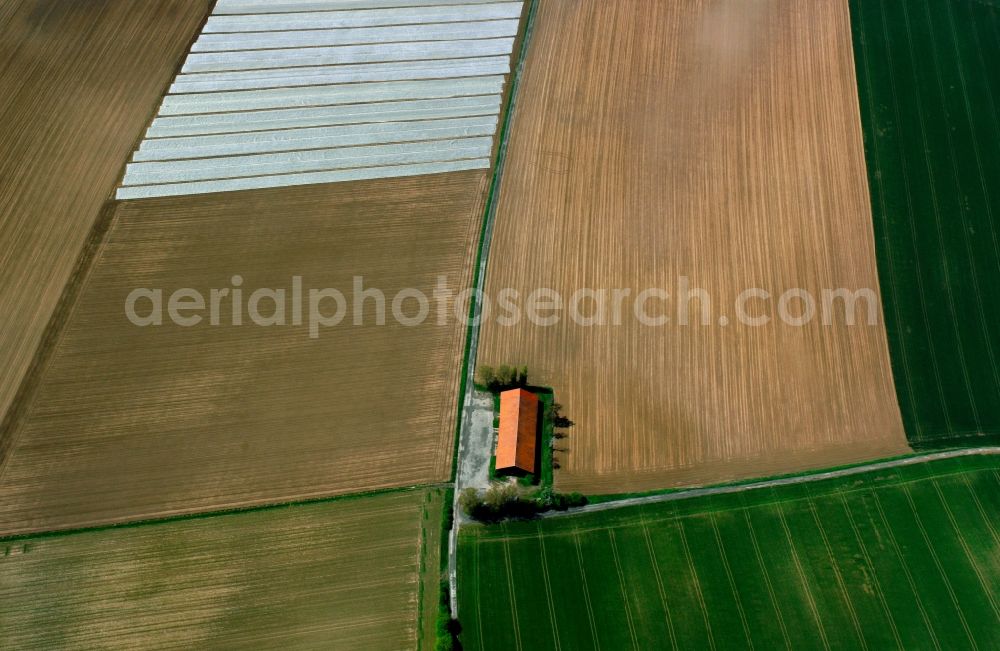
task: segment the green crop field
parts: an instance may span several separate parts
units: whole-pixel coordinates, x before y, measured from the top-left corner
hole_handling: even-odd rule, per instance
[[[465,649],[543,649],[872,648],[1000,648],[1000,457],[981,456],[950,459],[832,480],[541,520],[463,528],[459,549],[460,611]]]
[[[1000,432],[1000,255],[1000,53],[1000,8],[986,0],[850,0],[859,87],[885,314],[900,405],[909,438],[914,443]]]

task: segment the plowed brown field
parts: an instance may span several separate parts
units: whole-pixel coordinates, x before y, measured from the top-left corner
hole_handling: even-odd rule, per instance
[[[441,491],[413,491],[404,493],[82,533],[22,540],[0,544],[0,595],[5,605],[0,611],[0,636],[6,649],[228,648],[416,649],[423,622],[429,615],[431,628],[437,611],[437,581],[431,594],[420,588],[422,569],[439,567]],[[417,605],[430,605],[421,615]]]
[[[112,194],[122,168],[156,108],[191,40],[208,13],[209,0],[89,0],[10,0],[0,10],[0,261],[0,421],[7,411],[30,364],[86,238],[104,202]]]
[[[664,2],[545,0],[540,6],[519,96],[502,186],[487,285],[490,295],[510,286],[525,296],[538,287],[555,288],[566,298],[579,288],[664,288],[673,293],[681,276],[712,294],[715,318],[733,315],[736,296],[746,288],[766,288],[775,298],[789,288],[805,288],[819,297],[822,288],[878,289],[847,2],[702,1]],[[574,426],[562,446],[557,485],[596,493],[635,490],[783,472],[889,454],[907,449],[894,393],[883,326],[822,326],[819,319],[802,328],[773,321],[765,327],[730,325],[644,327],[628,314],[622,326],[579,327],[564,315],[555,327],[484,325],[480,363],[529,365],[532,382],[551,385]],[[768,305],[753,303],[754,312],[775,314],[775,299]]]
[[[447,480],[449,476],[464,325],[453,319],[438,327],[434,311],[424,325],[412,327],[374,324],[374,302],[366,304],[365,326],[354,327],[349,304],[345,321],[310,338],[307,324],[266,327],[250,324],[245,308],[250,292],[260,288],[285,289],[290,299],[293,275],[301,276],[304,289],[337,288],[351,301],[354,275],[392,298],[401,288],[416,287],[430,296],[440,274],[447,274],[452,287],[468,287],[487,174],[478,172],[118,203],[109,231],[21,420],[15,424],[13,453],[0,480],[0,534],[76,527],[204,510]],[[196,288],[208,299],[210,288],[229,288],[233,274],[243,275],[244,325],[231,326],[230,298],[221,303],[220,325],[177,326],[167,319],[166,297],[177,288]],[[164,289],[164,325],[141,328],[129,322],[123,309],[128,292],[140,287]],[[415,313],[415,301],[407,302],[406,314]],[[270,302],[263,302],[262,314],[271,314]]]

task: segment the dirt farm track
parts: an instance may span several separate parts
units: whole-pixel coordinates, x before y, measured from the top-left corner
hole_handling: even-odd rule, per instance
[[[540,3],[520,92],[501,191],[487,282],[488,295],[509,287],[526,296],[538,287],[554,288],[567,297],[580,288],[664,288],[673,293],[681,276],[712,295],[714,316],[732,316],[736,297],[744,288],[766,288],[775,297],[789,289],[878,288],[847,2],[686,2],[636,3],[547,0]],[[882,456],[907,449],[893,387],[884,327],[809,324],[805,327],[729,325],[646,327],[629,318],[619,327],[579,327],[565,317],[554,327],[484,325],[479,363],[528,365],[533,382],[552,386],[575,427],[569,431],[556,480],[560,488],[594,492],[614,492],[776,473]],[[774,301],[758,309],[775,317]]]

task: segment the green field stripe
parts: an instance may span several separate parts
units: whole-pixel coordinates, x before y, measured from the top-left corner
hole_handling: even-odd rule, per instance
[[[649,530],[646,523],[645,518],[640,509],[641,529],[643,540],[651,567],[664,617],[671,648],[675,651],[679,649],[674,629],[666,592],[663,581],[659,563],[654,550]]]
[[[867,551],[864,547],[855,523],[846,507],[847,497],[843,492],[817,498],[813,501],[811,510],[814,522],[823,540],[844,599],[858,625],[858,634],[864,636],[870,648],[885,649],[893,647],[902,648],[901,638]],[[853,494],[850,499],[862,499],[861,495]]]
[[[684,553],[684,545],[678,525],[673,519],[647,522],[650,539],[665,588],[672,616],[673,628],[677,644],[682,649],[702,649],[708,647],[711,634],[707,618],[701,605],[696,588],[697,577],[693,575],[691,565]]]
[[[876,570],[883,578],[882,583],[894,615],[893,620],[904,623],[899,629],[907,649],[924,647],[929,639],[939,651],[942,647],[917,587],[916,582],[893,531],[885,517],[873,488],[851,499],[852,515],[856,515],[855,510],[862,510],[864,517],[856,519],[863,543],[870,552]],[[926,638],[921,632],[921,628],[927,633]]]
[[[553,593],[547,555],[544,538],[539,527],[539,535],[538,540],[542,570],[542,574],[546,600],[548,608],[551,628],[556,650],[561,651],[562,648],[556,618]]]
[[[559,637],[562,648],[573,651],[591,649],[597,649],[596,636],[596,624],[592,618],[592,610],[587,601],[587,590],[578,556],[575,536],[564,533],[544,535],[545,550],[553,594],[556,624],[559,630]]]
[[[481,638],[482,649],[486,650],[509,651],[517,646],[516,627],[506,564],[505,541],[479,540],[475,544],[480,547],[482,553],[479,566],[480,582],[476,587],[481,611],[484,616],[484,628]]]
[[[991,607],[996,622],[1000,625],[1000,613],[995,596],[1000,593],[1000,577],[994,572],[984,572],[982,565],[984,560],[988,563],[988,551],[992,541],[989,530],[981,526],[980,516],[969,501],[962,500],[951,506],[946,498],[939,481],[931,480],[930,483],[934,489],[958,541],[983,590],[986,598]],[[956,509],[962,519],[956,518]],[[987,553],[979,553],[986,547]],[[968,542],[971,537],[972,543]]]
[[[515,644],[518,651],[523,651],[520,624],[518,613],[517,599],[510,556],[509,544],[506,539],[501,542],[503,548],[504,566],[507,581],[506,582],[509,598],[510,611],[512,620]]]
[[[464,648],[471,649],[483,649],[483,632],[482,611],[480,603],[480,590],[476,587],[482,585],[482,579],[479,573],[479,565],[481,548],[479,543],[461,546],[458,551],[457,564],[459,575],[466,579],[459,586],[459,594],[460,600],[463,605],[463,613],[461,638]],[[474,613],[474,617],[469,617],[469,613]]]
[[[919,307],[923,328],[923,337],[928,353],[927,357],[931,364],[938,401],[948,432],[954,429],[948,401],[945,396],[944,385],[931,326],[923,263],[914,221],[915,211],[904,147],[900,141],[894,148],[898,161],[893,167],[899,169],[902,186],[899,190],[905,203],[903,215],[897,218],[907,223],[909,230],[914,278],[919,298]],[[899,134],[902,128],[902,119],[895,76],[892,72],[895,67],[888,26],[882,0],[877,2],[861,2],[862,7],[878,7],[883,41],[885,45],[884,54],[890,72],[888,76],[889,94],[892,99],[894,133]],[[891,287],[893,296],[905,296],[902,285]],[[919,382],[924,373],[908,373],[908,377]],[[924,418],[915,412],[911,422],[924,422]],[[898,339],[906,339],[903,329],[905,324],[901,323]],[[883,166],[879,173],[880,178],[889,178]],[[915,411],[922,401],[917,401],[912,404]],[[887,213],[894,207],[890,203],[887,207]],[[882,130],[889,131],[885,126],[881,125]],[[894,229],[888,228],[887,232],[892,233]],[[896,248],[890,244],[890,249]],[[908,319],[907,324],[913,323]]]
[[[665,647],[669,644],[673,648],[672,636],[667,625],[668,617],[666,613],[665,591],[661,592],[662,582],[658,576],[654,558],[650,556],[645,527],[641,523],[614,529],[616,551],[622,571],[621,576],[626,589],[626,597],[638,648],[645,649],[654,646]]]
[[[851,615],[851,607],[836,577],[836,569],[826,547],[823,543],[808,503],[802,502],[781,511],[781,516],[786,526],[789,543],[795,551],[803,577],[803,581],[809,586],[818,617],[821,618],[828,642],[833,649],[854,649],[865,646],[864,638]]]
[[[615,531],[612,527],[607,530],[615,568],[618,576],[624,610],[633,648],[638,651],[639,647],[632,610],[629,601],[629,591],[626,584],[620,556],[618,549]]]
[[[984,172],[983,158],[979,149],[980,143],[990,148],[993,157],[992,164],[994,171],[1000,161],[1000,122],[997,115],[997,104],[994,97],[990,76],[991,68],[987,66],[979,33],[980,23],[972,13],[972,5],[966,4],[967,14],[965,22],[973,27],[968,32],[972,38],[971,48],[975,53],[975,64],[974,78],[980,82],[987,110],[983,111],[989,118],[992,128],[992,137],[979,138],[976,134],[976,116],[978,112],[972,110],[971,92],[964,71],[960,70],[963,92],[963,101],[967,118],[971,127],[973,144],[976,153],[979,176],[982,191],[987,200],[986,205],[989,222],[993,222],[992,198],[987,186],[989,174]],[[956,56],[961,57],[959,46],[960,41],[952,9],[952,3],[948,3],[949,23]],[[989,228],[996,269],[1000,273],[1000,240],[995,230]],[[970,62],[969,67],[974,67]]]
[[[966,493],[973,503],[979,516],[980,520],[989,532],[994,545],[1000,547],[1000,537],[994,524],[992,518],[988,515],[984,506],[976,490],[974,490],[968,476],[964,475],[961,479],[963,485],[967,492]],[[962,498],[956,496],[956,502]]]
[[[924,482],[906,485],[905,492],[912,507],[917,513],[927,532],[934,555],[948,576],[964,614],[974,631],[979,627],[971,624],[974,620],[1000,626],[1000,613],[995,596],[995,576],[987,578],[981,569],[977,551],[983,547],[982,541],[989,541],[989,533],[978,525],[978,517],[972,504],[966,501],[961,506],[964,517],[961,521],[956,519],[953,507],[946,502],[940,487],[942,483],[957,486],[953,477],[929,478]],[[975,551],[969,543],[969,534],[974,534]]]
[[[683,520],[677,519],[676,525],[683,552],[683,557],[687,565],[688,575],[690,576],[695,598],[700,610],[705,627],[706,636],[709,646],[713,650],[717,648],[713,629],[707,606],[702,582],[694,562]]]
[[[744,509],[742,513],[745,529],[737,521],[733,529],[737,532],[743,531],[748,535],[753,551],[753,561],[748,559],[742,567],[748,568],[753,567],[755,561],[767,593],[773,616],[773,620],[767,613],[767,609],[761,604],[755,604],[753,611],[758,615],[758,621],[754,630],[762,636],[768,622],[776,622],[786,649],[791,651],[792,645],[787,626],[774,589],[774,585],[761,551],[759,540],[748,510]],[[740,574],[742,579],[746,581],[750,573],[749,568]]]
[[[891,610],[874,563],[863,540],[860,530],[845,495],[841,492],[839,502],[850,529],[854,544],[861,553],[863,568],[862,577],[852,577],[852,585],[867,585],[866,578],[870,578],[873,592],[892,633],[893,640],[898,649],[905,649],[897,624]],[[831,520],[832,508],[824,513],[828,524]],[[833,531],[845,531],[834,526]],[[939,645],[935,642],[935,647],[939,649]],[[855,499],[861,499],[860,495]]]
[[[826,551],[830,567],[834,575],[843,602],[846,607],[860,644],[862,648],[866,650],[870,648],[865,631],[867,626],[863,630],[853,599],[860,597],[860,594],[852,598],[852,594],[847,589],[842,570],[836,554],[834,552],[822,521],[817,511],[815,500],[810,499],[807,504],[814,524]],[[847,550],[853,551],[848,545],[836,547],[845,561],[851,557]],[[875,626],[870,630],[877,631]]]
[[[743,604],[744,600],[738,587],[729,561],[726,546],[723,542],[716,519],[713,514],[709,513],[708,517],[712,527],[716,544],[726,575],[735,604],[738,610],[741,622],[748,646],[751,650],[755,648],[746,612]]]
[[[693,571],[697,573],[702,601],[704,602],[714,640],[720,648],[747,648],[750,643],[749,632],[741,615],[742,606],[737,603],[735,594],[727,579],[726,572],[717,546],[714,542],[711,520],[711,512],[703,515],[688,516],[682,520],[683,531],[692,561]]]
[[[604,586],[600,589],[592,589],[588,590],[597,626],[597,635],[601,648],[619,651],[634,647],[634,634],[630,626],[623,586],[614,561],[614,553],[608,527],[579,534],[583,564],[589,586]]]
[[[946,21],[931,16],[930,6],[926,1],[923,3],[927,26],[949,24],[952,30],[946,35],[938,34],[929,38],[940,102],[944,116],[959,112],[948,110],[949,98],[955,95],[945,91],[941,62],[937,42],[952,40],[956,63],[955,67],[962,90],[963,107],[969,126],[958,124],[951,129],[938,129],[944,132],[948,145],[949,159],[956,192],[955,197],[962,197],[965,201],[958,201],[954,213],[962,217],[962,238],[971,271],[967,276],[971,283],[974,307],[979,319],[979,324],[991,374],[989,378],[978,378],[974,385],[986,396],[1000,394],[1000,373],[992,344],[985,310],[990,301],[1000,299],[1000,294],[988,298],[981,287],[976,262],[976,255],[970,238],[968,220],[974,219],[978,211],[985,211],[986,222],[990,237],[982,237],[977,240],[990,245],[983,256],[995,264],[1000,258],[1000,250],[997,246],[995,231],[988,226],[993,223],[993,214],[990,197],[985,182],[983,164],[969,102],[968,87],[963,70],[964,66],[954,30],[954,18],[951,8],[952,2],[937,2],[937,8],[943,7],[948,15]],[[967,131],[969,136],[963,144],[962,151],[972,150],[976,163],[975,170],[959,171],[959,163],[969,160],[968,156],[958,157],[955,140]],[[962,178],[973,178],[977,179],[981,195],[963,186]],[[982,369],[985,376],[987,368]]]
[[[939,253],[937,267],[947,304],[947,315],[930,315],[940,317],[933,321],[938,324],[930,331],[938,335],[949,330],[954,337],[953,347],[957,361],[964,393],[976,430],[981,430],[981,422],[963,340],[954,289],[955,285],[950,267],[948,238],[956,229],[944,230],[941,202],[948,197],[942,198],[934,167],[936,157],[931,157],[928,139],[927,121],[924,111],[924,98],[931,94],[929,90],[921,93],[922,79],[917,68],[908,7],[909,2],[891,3],[901,10],[912,77],[912,96],[903,96],[907,106],[913,107],[917,120],[917,127],[922,145],[919,152],[912,151],[910,160],[917,159],[922,161],[926,177],[920,177],[917,184],[907,183],[907,191],[912,198],[910,205],[925,205],[928,200],[932,211]],[[948,399],[949,407],[954,407],[958,398],[953,392]],[[902,167],[904,176],[908,174],[908,165]],[[887,20],[883,2],[883,21]],[[927,197],[920,198],[926,187]],[[949,386],[954,386],[955,382],[945,382]],[[888,26],[886,25],[886,34],[888,39]]]
[[[555,635],[553,631],[555,624],[549,608],[546,593],[547,588],[544,584],[544,570],[539,536],[508,540],[504,543],[508,556],[511,560],[509,576],[511,577],[512,598],[516,599],[516,618],[518,629],[517,636],[522,648],[529,650],[537,648],[554,649],[556,645]]]
[[[781,508],[771,504],[754,506],[748,509],[748,515],[755,532],[764,543],[761,551],[772,581],[782,600],[780,608],[787,622],[793,623],[795,648],[822,648],[828,651],[831,647],[812,594],[812,589],[805,576],[802,566],[783,517]]]
[[[582,589],[593,641],[595,649],[600,649],[601,647],[597,631],[596,619],[594,612],[582,554],[581,544],[578,532],[574,531],[573,536],[573,540],[578,570],[580,574]]]
[[[977,648],[991,649],[996,647],[990,641],[988,631],[996,627],[998,620],[986,602],[982,584],[977,578],[970,559],[964,556],[962,547],[943,510],[935,497],[930,482],[904,486],[902,493],[905,497],[934,563],[942,577],[950,596],[956,604],[970,639],[975,639]],[[919,497],[919,508],[914,496]]]
[[[899,532],[898,540],[904,561],[910,569],[911,573],[920,579],[916,586],[917,591],[924,603],[941,639],[953,646],[957,637],[965,637],[973,648],[978,647],[961,610],[953,589],[944,571],[929,544],[929,539],[903,491],[876,489],[872,493],[880,513],[887,525],[887,530]],[[916,537],[912,532],[920,533]]]

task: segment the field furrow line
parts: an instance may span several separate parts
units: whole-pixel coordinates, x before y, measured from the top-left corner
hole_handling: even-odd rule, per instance
[[[561,645],[556,617],[552,590],[546,553],[544,539],[540,526],[536,521],[536,528],[538,532],[538,537],[543,575],[545,594],[549,612],[549,618],[555,644],[557,651],[561,651]]]
[[[875,586],[875,592],[891,629],[898,648],[902,651],[904,648],[896,622],[891,612],[873,562],[861,535],[860,530],[844,494],[840,493],[840,501],[849,521],[855,539],[862,554],[867,569]],[[935,648],[940,648],[935,638]]]
[[[666,593],[659,564],[655,554],[648,528],[646,523],[644,514],[640,513],[640,524],[647,552],[649,556],[653,570],[660,599],[663,609],[670,639],[671,648],[677,651],[678,647],[672,619],[667,602]]]
[[[920,297],[921,313],[933,370],[939,402],[949,431],[953,430],[954,426],[945,394],[939,364],[937,349],[934,339],[931,335],[932,329],[930,325],[928,300],[924,285],[924,275],[922,270],[920,250],[918,245],[914,221],[915,212],[909,175],[906,164],[900,164],[900,170],[903,181],[907,206],[906,216],[909,223],[914,264],[914,275]],[[883,0],[879,0],[879,4],[883,36],[886,43],[886,56],[890,70],[895,68],[889,34],[889,29],[885,13]],[[890,91],[897,128],[902,122],[895,76],[889,75]],[[892,295],[904,295],[894,283]],[[901,146],[897,148],[901,159],[905,154]],[[914,421],[920,420],[914,417]]]
[[[821,520],[817,512],[813,499],[808,498],[808,505],[817,529],[820,534],[824,547],[826,551],[839,588],[862,648],[867,650],[869,647],[858,618],[857,613],[848,591],[840,569]]]
[[[977,32],[974,28],[971,32],[974,42],[978,61],[983,74],[984,86],[989,104],[989,110],[985,112],[990,116],[994,133],[992,142],[1000,144],[1000,121],[997,116],[997,106],[993,92],[993,87],[986,76],[989,69],[986,62],[981,41]],[[998,273],[1000,271],[1000,243],[995,230],[990,230],[994,250],[996,254],[995,259]],[[963,90],[967,116],[972,125],[972,115],[965,83],[965,75],[962,71]],[[949,2],[948,8],[952,34],[957,49],[957,32],[951,12],[951,5]],[[977,160],[980,166],[980,183],[985,183],[982,165],[979,159],[978,140],[973,137],[973,141],[976,146]],[[990,211],[990,220],[992,223],[992,202],[987,199],[987,206]],[[983,185],[984,195],[989,198],[985,185]],[[971,23],[971,5],[967,5],[970,15]]]
[[[717,523],[713,514],[709,513],[708,517],[712,526],[713,532],[731,591],[739,614],[742,626],[747,642],[748,647],[752,650],[754,646],[749,627],[746,615],[733,574],[718,527]]]
[[[572,535],[582,582],[587,614],[595,649],[600,650],[600,645],[597,633],[597,627],[589,590],[578,532],[575,529]]]
[[[503,541],[503,546],[506,572],[508,579],[508,592],[511,605],[511,612],[515,634],[516,648],[520,651],[523,649],[522,644],[515,595],[514,582],[508,543],[507,541]]]
[[[686,562],[691,573],[692,581],[695,591],[697,599],[707,632],[709,645],[712,650],[717,649],[712,628],[698,575],[691,554],[682,520],[678,519],[675,521],[679,531]]]
[[[1000,371],[998,367],[985,312],[985,299],[982,293],[976,268],[974,255],[964,212],[959,211],[963,224],[962,230],[963,241],[972,272],[971,279],[980,326],[983,332],[989,361],[996,387],[1000,390]],[[990,196],[984,181],[982,159],[977,142],[973,118],[969,105],[967,85],[961,63],[957,40],[954,40],[954,44],[967,119],[973,136],[972,140],[974,153],[976,158],[981,190],[986,201],[986,209],[989,222],[993,224],[993,213],[990,201]],[[951,129],[945,129],[950,153],[949,158],[956,188],[959,196],[966,196],[957,164],[957,154]],[[942,107],[947,111],[945,104],[946,94],[939,55],[936,43],[932,38],[930,48]],[[994,254],[994,260],[1000,261],[1000,246],[997,245],[996,234],[993,229],[986,229],[990,231]],[[953,16],[950,8],[952,3],[947,1],[946,5],[953,39],[956,39]],[[924,9],[928,24],[932,24],[929,4],[925,0]],[[909,16],[905,4],[903,4],[904,15]],[[907,18],[907,33],[910,37],[909,22]],[[918,102],[917,107],[918,112],[922,112],[922,107]],[[928,151],[925,138],[925,152]],[[925,156],[930,165],[929,156]]]
[[[988,515],[977,493],[973,488],[967,476],[963,476],[962,480],[974,503],[981,518],[989,530],[995,545],[1000,543],[1000,536],[997,532],[992,520]]]
[[[787,627],[775,593],[772,581],[763,558],[757,536],[749,514],[749,508],[744,507],[744,517],[751,540],[757,562],[762,573],[771,603],[785,643],[786,649],[791,650],[792,646]]]
[[[623,570],[621,563],[614,529],[609,528],[608,533],[621,592],[626,618],[634,649],[639,650],[638,638],[636,632],[628,596]]]
[[[915,107],[919,122],[924,155],[923,156],[938,240],[941,244],[941,269],[948,307],[951,317],[950,322],[954,331],[958,359],[961,367],[963,380],[969,400],[971,410],[977,429],[981,429],[981,421],[976,403],[964,347],[959,327],[960,319],[957,309],[950,272],[946,263],[944,241],[944,231],[937,185],[931,161],[928,154],[929,146],[927,138],[926,119],[921,103],[917,101]],[[916,55],[914,49],[907,2],[899,4],[903,12],[914,85],[919,87],[919,75],[916,66]],[[901,169],[905,176],[907,167],[903,165]],[[883,22],[886,16],[883,9]]]
[[[918,528],[934,563],[945,585],[947,591],[965,632],[973,649],[979,648],[973,636],[964,614],[958,602],[955,591],[945,571],[942,563],[923,524],[908,487],[903,484],[902,491],[906,498]]]
[[[774,509],[778,515],[790,549],[792,558],[811,612],[817,625],[824,648],[828,651],[831,649],[824,626],[820,617],[811,588],[807,580],[789,528],[782,509]]]
[[[997,605],[993,592],[983,575],[982,571],[966,540],[962,530],[940,488],[938,482],[932,480],[932,484],[939,499],[946,513],[950,524],[953,529],[960,544],[970,564],[974,571],[998,622],[1000,622],[1000,610]]]
[[[922,599],[917,589],[916,583],[900,547],[890,526],[877,493],[872,487],[869,491],[873,499],[885,532],[903,571],[915,600],[926,628],[937,649],[941,649],[941,645],[935,632]]]

